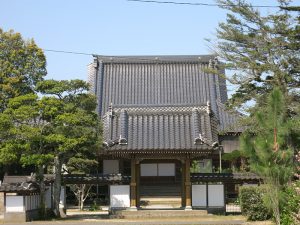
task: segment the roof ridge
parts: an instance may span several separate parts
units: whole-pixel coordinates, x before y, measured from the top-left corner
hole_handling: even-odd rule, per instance
[[[127,108],[159,108],[176,107],[180,108],[195,107],[201,107],[206,106],[207,108],[207,103],[202,103],[198,104],[127,104],[121,105],[123,104],[113,105],[114,110],[116,108],[120,109]]]
[[[157,62],[155,63],[164,62],[203,62],[208,63],[210,59],[214,59],[218,56],[215,54],[207,54],[205,55],[106,55],[108,56],[102,55],[93,55],[94,57],[103,62],[128,62],[126,61],[133,62]]]

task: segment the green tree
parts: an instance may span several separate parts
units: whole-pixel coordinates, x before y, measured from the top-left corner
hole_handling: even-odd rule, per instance
[[[294,152],[292,142],[290,141],[291,127],[292,120],[286,118],[287,110],[282,93],[279,89],[275,89],[270,94],[265,108],[261,108],[255,115],[256,119],[260,125],[260,129],[258,129],[254,136],[250,133],[246,132],[242,135],[241,142],[241,150],[244,151],[249,160],[251,169],[262,177],[269,188],[269,190],[266,194],[266,201],[272,210],[276,223],[280,225],[280,212],[282,204],[281,199],[282,190],[287,183],[290,182],[293,176],[294,168],[293,160]]]
[[[44,118],[47,122],[51,124],[50,134],[47,136],[46,141],[48,147],[54,155],[55,180],[54,185],[54,212],[56,216],[62,216],[63,214],[59,207],[61,187],[61,180],[62,165],[68,163],[69,159],[81,152],[98,151],[101,142],[99,121],[98,116],[95,111],[96,105],[96,97],[87,93],[88,85],[86,82],[80,80],[62,81],[47,80],[39,83],[37,88],[42,94],[46,95],[45,99],[47,99],[47,114]]]
[[[4,111],[10,99],[14,97],[35,92],[34,91],[34,88],[37,82],[41,81],[46,74],[46,60],[43,52],[35,43],[32,39],[25,41],[19,33],[15,33],[11,30],[5,33],[1,28],[0,31],[0,114]]]
[[[86,93],[88,86],[85,82],[80,80],[62,81],[47,80],[38,83],[37,88],[46,95],[40,98],[35,94],[29,94],[23,95],[10,99],[5,110],[0,116],[0,129],[5,140],[2,144],[0,151],[0,162],[5,163],[19,162],[23,165],[35,165],[37,169],[37,176],[41,189],[41,212],[45,212],[45,203],[44,193],[45,189],[44,180],[44,168],[54,161],[55,169],[55,183],[54,188],[55,192],[54,197],[56,215],[60,217],[59,207],[61,183],[61,175],[62,165],[69,162],[70,157],[74,162],[74,157],[81,153],[82,158],[76,160],[89,161],[83,156],[94,154],[99,148],[100,138],[98,117],[95,112],[96,103],[95,97]]]
[[[287,105],[289,114],[294,115],[299,107],[299,102],[300,96],[298,88],[300,85],[300,56],[299,52],[300,46],[299,29],[299,18],[296,13],[289,11],[289,0],[278,0],[278,4],[283,6],[276,11],[261,12],[245,0],[218,0],[224,9],[228,10],[226,22],[220,22],[217,31],[217,41],[213,45],[214,49],[223,62],[219,67],[232,71],[233,75],[227,77],[229,81],[237,86],[237,90],[233,95],[229,102],[232,107],[239,107],[245,103],[252,100],[258,103],[264,99],[265,95],[271,92],[275,86],[281,90],[286,100],[289,104]]]
[[[54,156],[51,152],[48,151],[47,145],[45,140],[49,134],[49,130],[50,124],[44,120],[44,114],[46,113],[44,105],[44,100],[40,100],[37,95],[32,93],[30,94],[23,95],[10,99],[5,110],[0,117],[0,130],[5,130],[6,135],[7,137],[0,150],[0,162],[5,164],[16,163],[20,163],[24,166],[33,165],[36,167],[36,177],[40,187],[41,195],[40,201],[41,215],[44,219],[46,215],[45,206],[45,194],[44,171],[47,166],[53,160]]]
[[[46,74],[46,60],[43,51],[37,46],[33,40],[24,40],[20,34],[11,30],[7,32],[3,31],[0,27],[0,141],[1,139],[0,146],[2,156],[1,162],[5,172],[9,171],[10,163],[18,161],[17,155],[10,151],[12,147],[12,143],[14,135],[6,131],[11,128],[12,128],[13,124],[9,115],[3,115],[4,110],[6,109],[9,102],[12,98],[30,93],[34,93],[34,89],[37,82],[41,81]]]
[[[224,9],[228,10],[226,22],[220,23],[217,32],[217,41],[213,43],[216,52],[222,61],[214,72],[219,74],[222,69],[230,70],[232,75],[226,78],[238,87],[229,102],[229,106],[239,109],[250,101],[250,106],[248,110],[249,116],[244,117],[242,123],[247,128],[241,140],[241,147],[248,155],[251,169],[264,177],[270,188],[267,194],[267,199],[272,209],[276,222],[280,223],[279,212],[282,205],[281,198],[283,187],[292,177],[294,168],[293,155],[299,153],[300,143],[300,125],[300,94],[299,90],[300,82],[300,43],[299,26],[300,18],[298,12],[300,7],[292,7],[289,0],[278,0],[279,8],[267,11],[260,11],[245,0],[218,0]]]

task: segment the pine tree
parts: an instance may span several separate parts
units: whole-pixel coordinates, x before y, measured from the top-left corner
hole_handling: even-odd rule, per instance
[[[289,114],[294,116],[299,106],[299,102],[300,96],[298,88],[300,85],[300,55],[299,14],[289,11],[289,0],[279,0],[278,4],[283,6],[276,11],[273,10],[268,13],[262,12],[257,9],[245,0],[221,0],[217,1],[228,11],[226,22],[220,22],[217,31],[217,41],[213,45],[215,51],[223,63],[218,65],[233,72],[233,75],[226,78],[232,83],[237,85],[237,90],[230,100],[231,107],[239,107],[248,101],[253,100],[257,102],[261,101],[261,97],[271,92],[275,86],[281,90],[286,100],[289,104],[287,105]]]
[[[292,180],[294,169],[294,165],[293,161],[294,157],[293,145],[290,141],[291,129],[291,124],[292,120],[286,118],[286,114],[287,112],[282,92],[277,88],[270,93],[266,107],[261,109],[255,114],[256,119],[260,125],[260,128],[254,135],[247,132],[242,135],[241,150],[243,150],[249,159],[251,170],[260,175],[271,190],[267,194],[267,201],[271,208],[277,224],[280,224],[280,208],[281,204],[280,199],[281,192],[286,184]]]

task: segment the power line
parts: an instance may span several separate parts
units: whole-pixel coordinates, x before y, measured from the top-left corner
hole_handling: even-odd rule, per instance
[[[149,56],[128,56],[110,55],[103,55],[92,53],[88,53],[72,51],[59,50],[51,49],[42,49],[43,51],[50,52],[66,54],[83,55],[91,56],[95,57],[99,57],[104,59],[113,61],[114,59],[119,60],[117,59],[126,60],[130,60],[149,61],[154,61],[154,62],[158,61],[162,62],[167,61],[171,61],[173,60],[163,58],[166,57],[163,55],[159,56],[161,55],[155,56],[157,55]],[[199,58],[197,59],[200,60],[204,57],[209,56],[213,56],[211,55],[191,55]],[[185,57],[185,55],[181,56],[184,57]]]
[[[202,6],[219,7],[223,7],[227,6],[228,7],[233,7],[238,6],[240,5],[233,4],[229,5],[223,4],[205,3],[197,2],[184,2],[166,1],[146,0],[127,0],[127,1],[143,3],[148,3],[161,4],[165,4],[182,5],[198,6]],[[280,6],[270,5],[251,5],[247,6],[242,6],[244,7],[248,7],[265,8],[280,8]]]
[[[159,60],[162,61],[161,59],[153,58],[154,59],[148,58],[139,57],[131,56],[125,56],[107,55],[103,55],[92,53],[77,52],[73,51],[58,50],[50,49],[41,49],[44,51],[49,52],[60,53],[67,54],[82,55],[86,55],[96,57],[102,57],[104,58],[113,60],[114,59],[122,59],[126,60],[130,59],[132,60],[149,61],[155,61]]]
[[[121,59],[127,59],[129,58],[125,56],[121,56],[105,55],[101,55],[93,53],[76,52],[74,51],[57,50],[52,49],[41,49],[44,51],[58,53],[69,54],[80,55],[84,55],[96,57],[102,57],[109,58],[114,59],[112,58]],[[140,57],[134,57],[130,56],[130,59],[141,60],[149,61],[149,59],[145,59]]]
[[[88,53],[77,52],[71,51],[56,50],[50,49],[41,49],[44,51],[59,53],[71,54],[84,55],[94,55],[96,54]]]

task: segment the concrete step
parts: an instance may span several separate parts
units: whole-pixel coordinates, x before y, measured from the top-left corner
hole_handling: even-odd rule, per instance
[[[125,210],[115,211],[114,210],[113,215],[118,218],[130,219],[153,218],[190,218],[201,217],[205,217],[209,216],[209,215],[206,210],[155,210],[150,210],[146,209],[148,210],[141,210],[133,211]]]
[[[181,201],[181,197],[180,196],[176,197],[165,196],[161,197],[160,196],[158,197],[141,197],[140,200],[148,201],[157,202],[161,202],[176,201]]]
[[[181,197],[169,197],[171,196],[165,197],[151,197],[147,196],[149,197],[141,197],[140,200],[140,204],[141,208],[152,209],[165,209],[170,208],[168,209],[180,208],[181,206]]]

